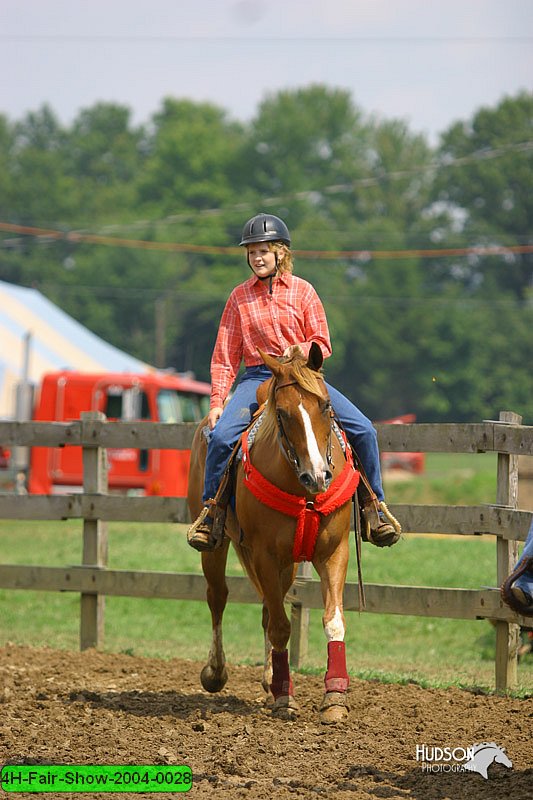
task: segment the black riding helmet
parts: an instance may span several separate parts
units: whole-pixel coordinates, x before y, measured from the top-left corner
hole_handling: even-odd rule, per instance
[[[259,213],[247,221],[243,228],[240,246],[246,245],[251,243],[262,242],[280,241],[289,246],[291,242],[289,230],[284,222],[277,216],[265,213]]]

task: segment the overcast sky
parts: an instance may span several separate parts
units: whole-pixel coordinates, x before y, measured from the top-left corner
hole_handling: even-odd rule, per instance
[[[267,93],[319,83],[349,90],[354,102],[367,114],[403,118],[413,131],[425,132],[435,144],[437,135],[458,119],[468,119],[481,105],[495,105],[506,95],[533,89],[533,0],[0,0],[0,112],[15,120],[47,102],[63,122],[70,122],[79,110],[102,100],[118,102],[132,108],[135,122],[146,122],[159,108],[165,95],[213,102],[227,110],[231,117],[245,121],[251,119]]]

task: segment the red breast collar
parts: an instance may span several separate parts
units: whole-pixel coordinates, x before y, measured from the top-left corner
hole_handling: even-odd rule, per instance
[[[354,467],[350,448],[347,444],[345,452],[347,458],[343,470],[333,481],[328,490],[315,496],[311,502],[304,497],[287,493],[264,477],[251,462],[248,445],[248,430],[242,436],[243,465],[245,476],[245,486],[263,504],[286,515],[297,519],[292,559],[296,562],[305,560],[312,561],[319,529],[320,518],[329,515],[350,500],[358,486],[360,475]]]

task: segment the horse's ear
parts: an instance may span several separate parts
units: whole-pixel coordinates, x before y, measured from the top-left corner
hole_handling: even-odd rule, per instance
[[[277,358],[266,353],[258,348],[258,351],[262,359],[265,364],[271,371],[274,375],[278,375],[282,372],[281,366]]]
[[[318,372],[321,368],[323,363],[323,354],[321,349],[319,345],[314,341],[313,341],[310,348],[308,357],[307,366],[311,369]]]

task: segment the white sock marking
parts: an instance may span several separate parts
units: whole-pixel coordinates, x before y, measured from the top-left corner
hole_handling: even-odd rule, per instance
[[[339,607],[336,607],[334,616],[324,627],[325,634],[328,641],[344,641],[345,629],[343,624],[342,617]]]

